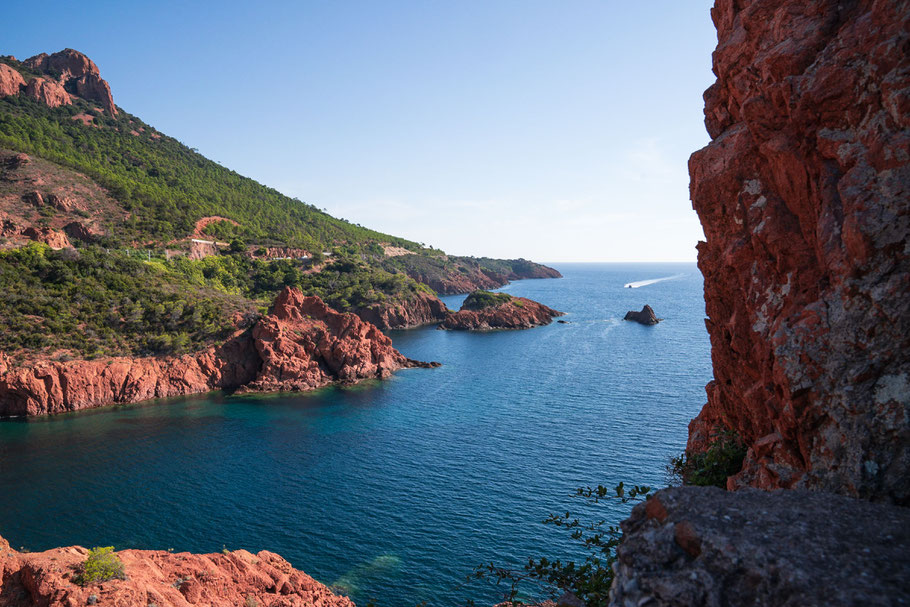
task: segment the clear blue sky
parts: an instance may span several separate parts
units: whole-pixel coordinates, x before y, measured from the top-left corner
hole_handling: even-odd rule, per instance
[[[564,0],[331,1],[321,2],[14,2],[5,7],[0,30],[1,52],[21,58],[71,47],[88,54],[100,67],[118,105],[222,164],[351,221],[443,248],[450,253],[530,258],[545,261],[692,261],[702,232],[688,199],[686,158],[709,141],[703,125],[702,92],[713,80],[710,55],[716,43],[707,0],[637,2]]]

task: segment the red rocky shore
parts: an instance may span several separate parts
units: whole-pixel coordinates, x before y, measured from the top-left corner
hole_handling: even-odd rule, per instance
[[[146,550],[125,550],[117,553],[124,566],[125,578],[82,586],[73,581],[89,553],[84,547],[74,546],[33,553],[19,553],[0,536],[0,607],[23,605],[77,607],[88,605],[123,607],[154,605],[158,607],[186,607],[190,605],[203,605],[211,607],[233,607],[247,605],[266,607],[354,607],[354,603],[346,597],[335,595],[325,586],[292,566],[277,554],[265,551],[254,554],[244,550],[211,554],[176,553]]]
[[[257,391],[299,391],[310,390],[336,383],[351,383],[367,379],[384,378],[401,368],[436,366],[406,358],[392,346],[392,341],[375,326],[349,313],[339,313],[329,308],[317,297],[306,297],[297,289],[287,288],[277,296],[271,313],[261,319],[250,329],[239,332],[222,345],[184,356],[159,358],[117,358],[87,361],[45,362],[26,368],[11,369],[7,358],[0,356],[0,416],[41,415],[218,390]]]

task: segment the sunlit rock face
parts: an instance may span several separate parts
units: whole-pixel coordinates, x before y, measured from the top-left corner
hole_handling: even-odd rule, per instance
[[[689,449],[703,448],[713,427],[736,429],[750,447],[742,472],[730,480],[730,487],[809,488],[905,504],[910,502],[910,265],[910,33],[910,2],[891,0],[863,2],[785,0],[781,2],[718,0],[712,14],[720,40],[712,60],[718,81],[706,91],[706,126],[713,141],[690,158],[691,196],[707,237],[699,246],[699,265],[705,277],[705,294],[715,378],[707,387],[708,403],[690,426]]]

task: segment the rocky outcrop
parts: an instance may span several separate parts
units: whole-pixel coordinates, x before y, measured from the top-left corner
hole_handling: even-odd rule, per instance
[[[550,324],[554,318],[564,314],[527,298],[515,297],[510,297],[504,302],[483,307],[475,307],[470,305],[470,296],[458,312],[449,312],[438,328],[448,330],[462,330],[483,331],[507,329],[526,329]]]
[[[79,96],[85,99],[99,103],[109,115],[117,115],[117,110],[114,104],[108,83],[100,77],[100,72],[97,66],[85,55],[72,49],[67,49],[50,55],[43,53],[30,58],[22,62],[31,69],[49,75],[57,80],[61,86],[69,87]]]
[[[0,63],[0,97],[11,95],[18,95],[26,85],[24,80],[20,73],[6,64]]]
[[[34,241],[46,244],[53,249],[59,249],[72,247],[65,233],[46,227],[28,227],[20,230],[20,235]]]
[[[337,313],[316,296],[304,296],[299,290],[287,288],[275,299],[273,312],[259,321],[252,329],[253,342],[262,364],[256,379],[248,384],[243,389],[267,391],[309,390],[337,382],[354,382],[364,379],[389,377],[393,371],[407,367],[432,365],[407,359],[393,347],[391,340],[374,325],[363,321],[353,313]]]
[[[659,323],[661,319],[658,319],[654,311],[650,305],[645,305],[641,311],[628,311],[623,319],[626,321],[633,321],[645,325],[655,325]]]
[[[25,89],[25,95],[52,108],[72,104],[72,99],[62,84],[41,77],[31,78]]]
[[[317,297],[304,297],[299,290],[287,288],[276,298],[273,313],[262,318],[251,329],[240,331],[222,345],[180,357],[118,358],[88,361],[46,362],[29,367],[13,368],[7,358],[0,363],[0,416],[41,415],[211,391],[216,389],[250,391],[290,391],[309,390],[335,383],[351,383],[366,379],[383,378],[400,368],[436,366],[408,359],[395,350],[390,340],[375,327],[354,315],[334,312]]]
[[[245,550],[208,554],[175,553],[150,550],[125,550],[115,553],[124,565],[125,579],[79,585],[75,581],[89,551],[82,547],[74,546],[35,553],[21,553],[12,549],[4,539],[0,537],[0,605],[59,605],[63,606],[104,605],[154,605],[158,607],[185,607],[189,605],[204,605],[212,607],[233,607],[247,605],[298,607],[355,607],[349,598],[334,594],[325,586],[292,566],[279,555],[265,551],[253,554]]]
[[[382,329],[400,329],[416,327],[440,322],[444,320],[448,311],[444,303],[437,297],[428,293],[420,292],[402,301],[379,303],[353,311],[362,319],[373,324]]]
[[[906,504],[910,502],[910,248],[910,32],[907,28],[910,4],[905,0],[842,3],[836,0],[770,2],[718,0],[712,14],[720,39],[713,57],[717,81],[705,94],[706,127],[713,141],[690,158],[691,196],[707,239],[699,245],[715,379],[707,386],[708,404],[690,426],[689,449],[702,449],[712,429],[721,426],[736,430],[750,447],[742,472],[730,480],[730,486],[810,488]]]
[[[801,491],[767,492],[750,489],[729,493],[716,488],[689,487],[667,489],[635,507],[629,519],[622,523],[624,538],[618,550],[609,602],[612,606],[643,605],[658,607],[701,605],[818,605],[839,606],[904,604],[910,587],[910,509],[884,504],[876,504],[839,495]]]

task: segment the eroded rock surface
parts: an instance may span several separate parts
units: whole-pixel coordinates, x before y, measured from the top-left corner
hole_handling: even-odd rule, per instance
[[[761,491],[749,488],[730,493],[711,487],[667,488],[633,509],[632,516],[621,524],[625,536],[618,550],[610,604],[617,607],[646,605],[652,607],[760,605],[771,607],[890,605],[910,604],[910,509],[821,492],[797,491]]]
[[[690,158],[691,196],[708,241],[699,245],[715,379],[707,388],[709,402],[690,426],[689,449],[703,448],[713,427],[734,428],[750,447],[742,472],[731,480],[731,486],[810,488],[903,503],[910,502],[910,195],[910,4],[906,0],[783,2],[718,0],[712,14],[720,39],[713,57],[717,81],[706,93],[706,124],[713,141]]]
[[[381,303],[358,309],[354,312],[362,319],[373,324],[382,329],[397,329],[408,328],[437,323],[444,320],[448,311],[444,303],[437,297],[428,293],[419,293],[403,301],[392,303]]]
[[[5,64],[0,63],[0,96],[17,95],[27,85],[19,72]]]
[[[333,594],[327,587],[292,566],[277,554],[265,551],[254,554],[244,550],[211,554],[176,553],[148,550],[125,550],[117,553],[124,566],[125,580],[114,580],[80,586],[73,581],[89,552],[84,547],[74,546],[35,553],[19,553],[0,536],[0,606],[77,606],[92,605],[182,607],[201,605],[213,607],[234,607],[248,605],[283,607],[355,607],[351,599]]]

